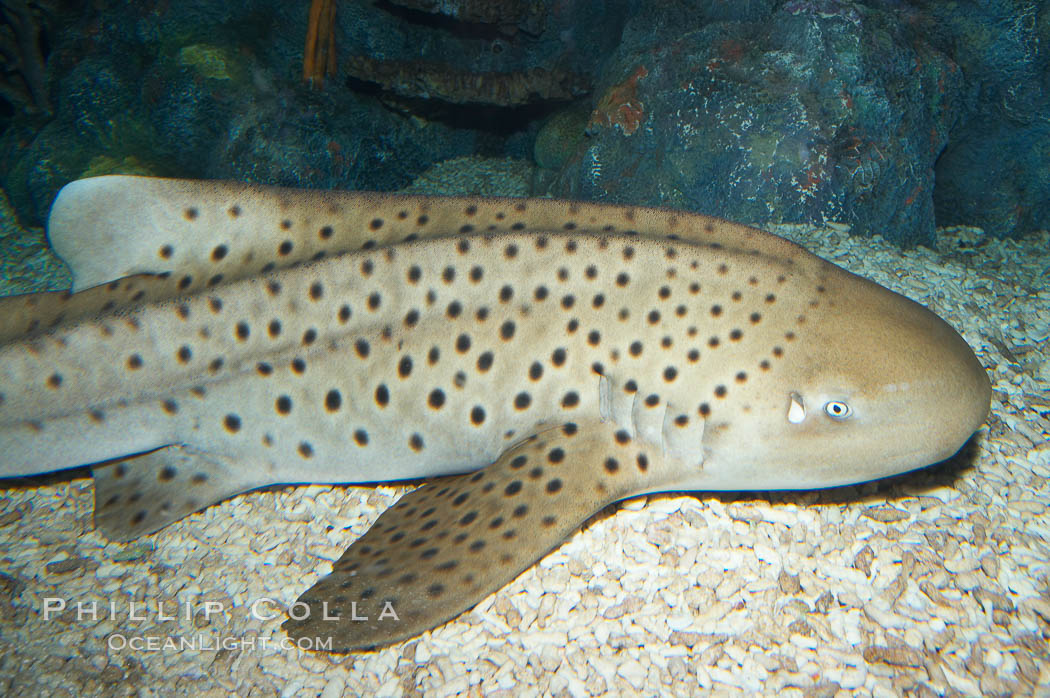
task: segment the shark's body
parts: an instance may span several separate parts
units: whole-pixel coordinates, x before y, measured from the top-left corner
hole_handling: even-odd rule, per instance
[[[136,274],[151,273],[78,293],[13,298],[0,307],[0,477],[41,472],[152,452],[96,471],[96,522],[112,537],[125,539],[150,532],[225,496],[268,484],[288,482],[370,482],[464,472],[459,481],[411,492],[337,562],[333,573],[303,596],[314,611],[306,621],[289,621],[292,634],[332,634],[342,650],[392,642],[442,623],[514,577],[609,501],[651,491],[822,487],[869,480],[950,457],[982,422],[989,406],[989,381],[967,345],[949,326],[921,306],[760,231],[701,216],[658,210],[533,200],[456,199],[280,190],[237,185],[116,177],[74,182],[57,199],[50,223],[51,242],[72,267],[77,289]],[[390,601],[400,620],[324,622],[321,613],[348,615],[350,601]]]

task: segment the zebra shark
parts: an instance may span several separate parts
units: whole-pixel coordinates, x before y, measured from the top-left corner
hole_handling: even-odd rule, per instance
[[[110,176],[74,181],[58,194],[49,219],[49,241],[73,271],[74,289],[0,300],[0,478],[93,464],[96,526],[109,538],[130,541],[236,493],[276,483],[361,483],[453,475],[403,495],[301,598],[311,614],[284,623],[290,636],[331,637],[335,651],[368,649],[406,639],[446,622],[516,577],[610,502],[653,492],[820,488],[867,481],[925,466],[953,455],[984,420],[990,407],[990,381],[969,346],[945,321],[912,301],[821,259],[788,241],[750,227],[682,211],[540,199],[439,197],[284,189],[235,183]],[[356,621],[358,603],[391,610]]]

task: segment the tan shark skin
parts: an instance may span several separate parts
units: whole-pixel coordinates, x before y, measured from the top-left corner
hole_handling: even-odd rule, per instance
[[[312,616],[286,625],[292,635],[330,635],[341,652],[389,644],[430,629],[469,608],[541,557],[604,505],[636,494],[661,491],[818,488],[865,481],[928,465],[952,455],[983,422],[990,404],[989,379],[962,337],[927,309],[762,231],[699,215],[674,211],[547,200],[448,198],[286,190],[232,183],[105,176],[72,183],[56,199],[48,229],[52,244],[73,270],[77,294],[44,294],[0,300],[0,477],[37,473],[146,453],[96,469],[96,523],[110,538],[133,539],[237,492],[280,482],[366,482],[465,473],[454,480],[410,492],[336,563],[333,573],[304,595]],[[323,621],[321,612],[347,617],[351,601],[374,606],[373,622]],[[384,604],[398,616],[378,618]]]

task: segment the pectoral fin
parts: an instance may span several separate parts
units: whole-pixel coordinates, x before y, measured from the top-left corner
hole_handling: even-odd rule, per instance
[[[224,498],[270,483],[262,479],[246,477],[244,464],[239,466],[225,458],[180,446],[169,446],[149,453],[119,462],[93,468],[95,491],[94,525],[110,540],[126,541],[151,533]]]
[[[404,640],[435,627],[466,611],[536,562],[605,505],[641,490],[654,476],[650,457],[624,434],[605,424],[583,426],[569,424],[539,433],[507,451],[493,465],[476,472],[429,483],[407,494],[341,556],[332,572],[299,597],[310,609],[309,618],[286,620],[284,627],[291,637],[332,638],[332,652],[368,649]]]

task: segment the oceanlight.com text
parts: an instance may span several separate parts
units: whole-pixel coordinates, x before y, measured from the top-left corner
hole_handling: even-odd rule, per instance
[[[332,651],[332,638],[304,637],[293,639],[286,637],[273,638],[269,637],[241,637],[198,635],[181,636],[169,635],[127,635],[120,633],[113,633],[107,637],[107,645],[110,650],[141,653],[191,651],[211,651],[224,650],[250,652],[256,650],[278,649],[285,651],[296,649],[307,651]]]

